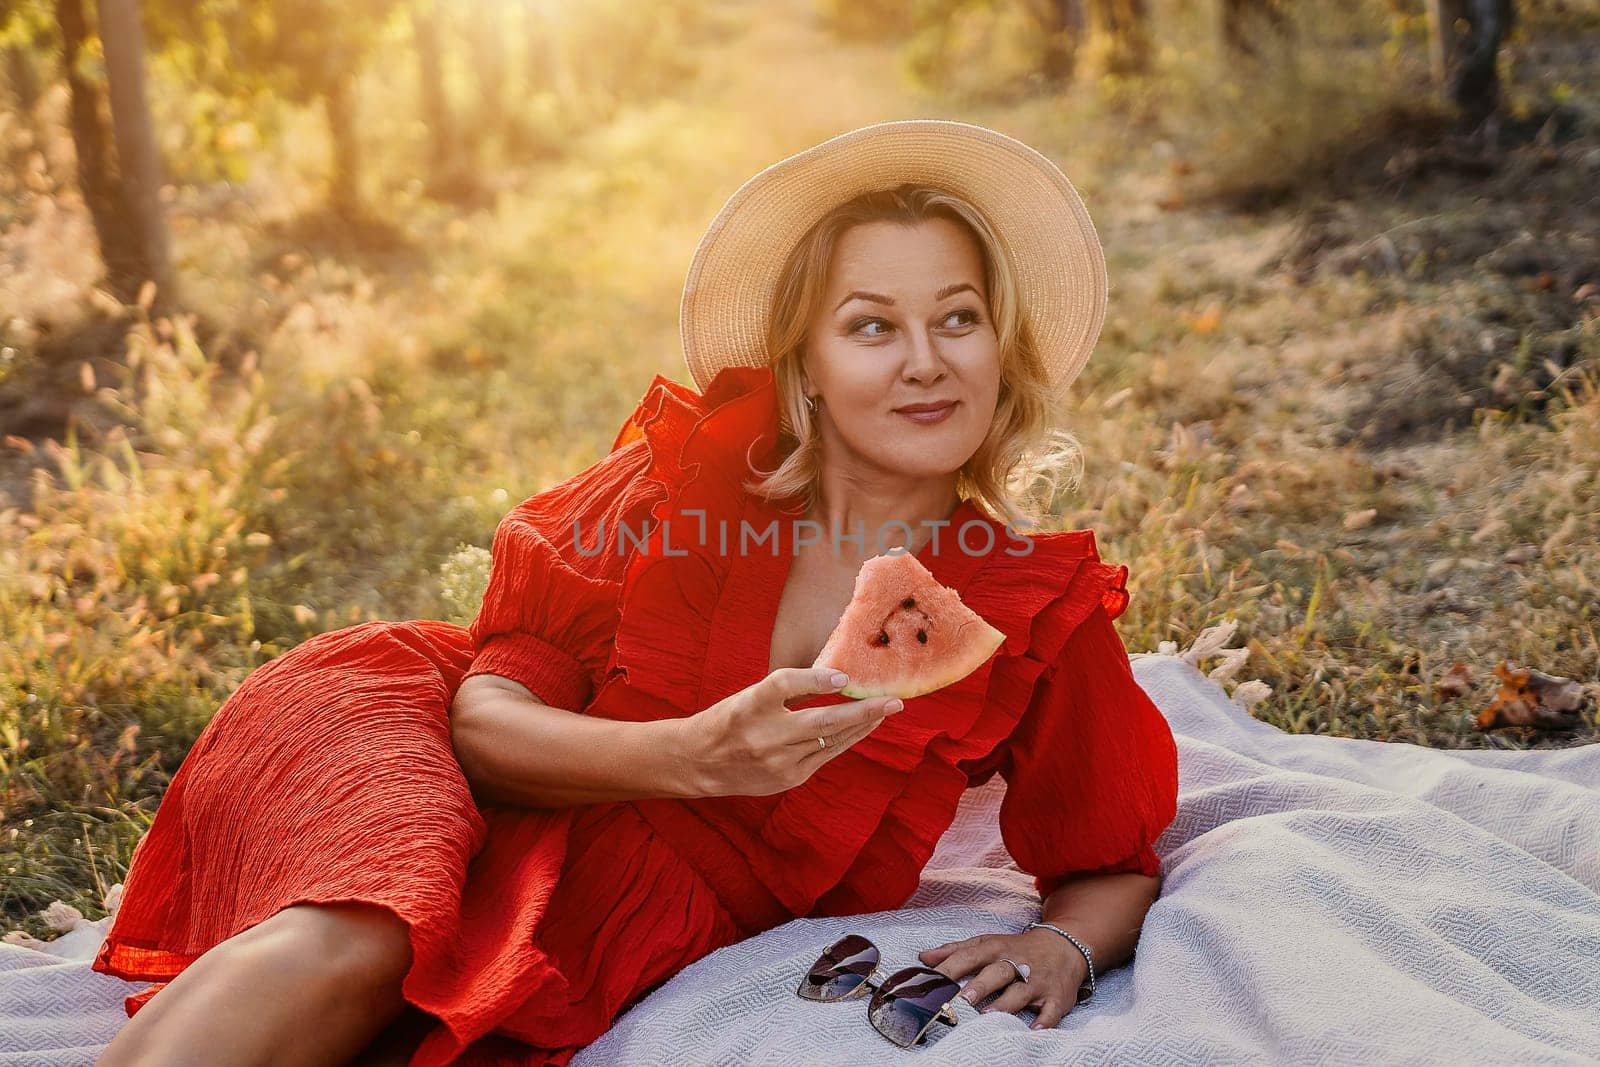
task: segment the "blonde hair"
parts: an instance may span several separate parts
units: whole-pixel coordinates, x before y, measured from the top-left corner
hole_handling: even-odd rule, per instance
[[[780,397],[780,448],[789,451],[776,468],[745,484],[749,491],[775,501],[801,494],[809,511],[818,501],[822,443],[811,408],[804,401],[802,378],[807,328],[825,294],[828,268],[840,236],[854,225],[881,220],[909,225],[938,217],[954,222],[974,237],[982,256],[990,309],[1000,348],[1000,384],[994,417],[983,442],[957,473],[957,494],[980,503],[991,515],[1020,528],[1035,525],[1056,494],[1063,473],[1074,490],[1082,474],[1082,451],[1075,436],[1053,424],[1052,413],[1063,399],[1046,378],[1020,303],[1018,283],[1007,249],[982,213],[964,198],[930,185],[904,184],[895,188],[865,193],[836,207],[810,228],[787,257],[775,291],[766,342]]]

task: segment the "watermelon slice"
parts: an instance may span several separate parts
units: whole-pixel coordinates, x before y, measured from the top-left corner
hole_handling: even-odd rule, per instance
[[[913,553],[899,549],[865,560],[857,575],[852,599],[812,666],[845,670],[851,681],[838,692],[854,698],[889,696],[908,698],[936,690],[962,679],[987,661],[1001,645],[1005,635],[964,604],[955,590],[940,584]]]

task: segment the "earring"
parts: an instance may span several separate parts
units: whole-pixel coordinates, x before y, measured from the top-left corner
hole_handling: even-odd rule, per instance
[[[816,401],[814,397],[808,395],[804,395],[803,399],[810,411],[815,415],[817,408]]]

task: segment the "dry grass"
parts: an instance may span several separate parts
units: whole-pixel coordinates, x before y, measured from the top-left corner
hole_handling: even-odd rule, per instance
[[[704,222],[753,171],[816,140],[879,119],[936,113],[996,125],[1062,161],[1094,213],[1113,271],[1112,307],[1100,348],[1064,417],[1086,446],[1087,476],[1056,504],[1062,525],[1095,528],[1105,557],[1128,564],[1135,600],[1121,627],[1131,650],[1191,643],[1203,629],[1233,619],[1248,660],[1222,670],[1255,715],[1287,730],[1452,746],[1562,746],[1596,738],[1592,703],[1571,731],[1478,733],[1472,719],[1494,696],[1490,670],[1501,659],[1578,679],[1593,689],[1600,667],[1594,587],[1600,581],[1600,303],[1578,294],[1595,260],[1584,205],[1600,172],[1599,103],[1570,88],[1582,84],[1581,52],[1524,40],[1512,107],[1538,116],[1554,100],[1579,117],[1562,135],[1509,146],[1489,180],[1424,171],[1387,181],[1364,117],[1392,112],[1403,76],[1367,84],[1336,129],[1363,133],[1316,138],[1304,95],[1186,98],[1215,61],[1166,56],[1139,104],[1124,107],[1126,88],[1004,103],[928,101],[900,82],[895,57],[869,34],[841,44],[801,5],[717,5],[694,37],[695,75],[653,100],[531,96],[523,120],[552,139],[533,157],[506,151],[487,196],[449,204],[421,195],[415,131],[396,116],[406,85],[375,74],[368,93],[393,107],[369,194],[383,229],[352,234],[317,214],[320,146],[313,118],[289,116],[286,138],[260,149],[251,180],[184,187],[173,206],[173,238],[206,344],[229,347],[240,358],[221,369],[186,323],[153,321],[87,294],[94,267],[81,205],[52,175],[59,144],[42,149],[32,194],[10,188],[0,292],[8,307],[0,385],[15,384],[53,339],[125,338],[131,375],[90,351],[90,371],[70,363],[78,432],[59,444],[17,439],[0,503],[0,872],[5,920],[45,932],[35,912],[54,899],[99,915],[167,781],[213,710],[250,670],[312,634],[373,618],[466,619],[474,611],[497,518],[519,499],[594,461],[655,372],[683,379],[675,334],[678,286]],[[1353,175],[1347,197],[1308,192],[1267,207],[1331,158]],[[1476,689],[1440,700],[1433,683],[1457,659],[1472,669]],[[1264,114],[1304,145],[1260,136]],[[1392,26],[1369,26],[1372,49],[1390,39]]]

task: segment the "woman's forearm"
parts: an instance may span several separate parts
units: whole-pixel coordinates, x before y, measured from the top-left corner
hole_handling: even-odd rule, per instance
[[[533,807],[556,807],[646,798],[695,796],[677,744],[681,726],[678,720],[630,722],[588,716],[544,704],[518,683],[493,675],[477,675],[467,678],[457,692],[450,714],[452,745],[475,796],[491,804]]]
[[[1096,976],[1125,962],[1133,955],[1146,914],[1160,894],[1161,878],[1135,873],[1087,875],[1064,882],[1043,901],[1041,920],[1063,928],[1085,943],[1093,955]]]

